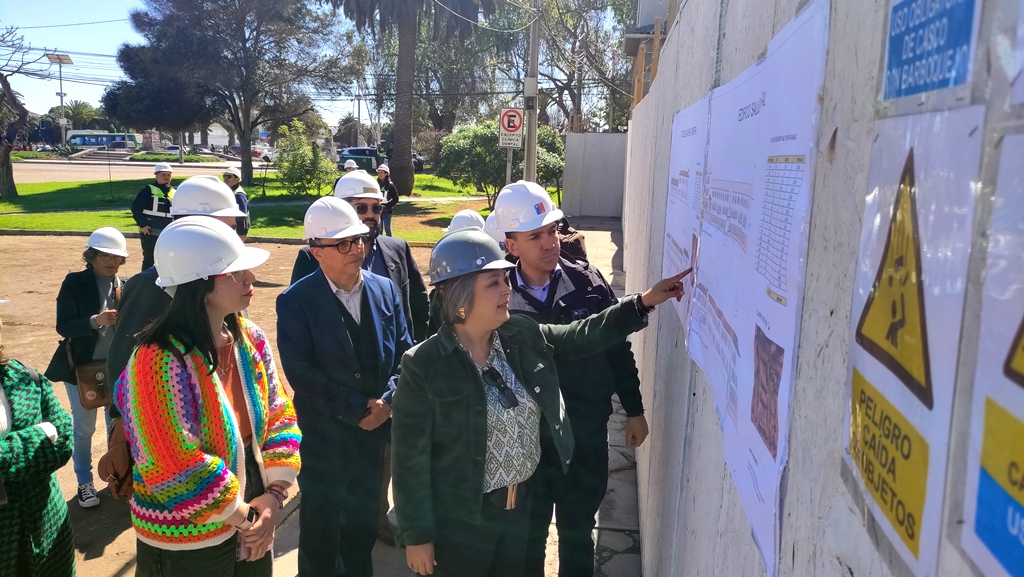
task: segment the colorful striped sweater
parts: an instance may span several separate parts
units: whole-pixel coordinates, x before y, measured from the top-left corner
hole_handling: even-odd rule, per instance
[[[184,356],[187,366],[183,367],[172,352],[152,345],[138,347],[115,386],[115,401],[124,416],[125,433],[132,447],[134,490],[131,506],[133,524],[140,541],[167,550],[189,550],[218,545],[234,535],[237,529],[223,522],[243,503],[245,483],[244,448],[239,427],[230,403],[217,376],[195,349]],[[300,467],[299,446],[301,437],[293,407],[277,378],[271,349],[263,332],[254,324],[240,317],[242,337],[234,348],[253,431],[252,444],[265,485],[277,481],[294,483]]]

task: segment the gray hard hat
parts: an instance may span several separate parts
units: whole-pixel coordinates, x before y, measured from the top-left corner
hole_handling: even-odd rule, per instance
[[[505,260],[505,254],[499,246],[491,237],[480,229],[468,228],[451,233],[442,238],[434,247],[431,254],[428,272],[432,285],[461,276],[487,270],[513,269],[515,265]]]

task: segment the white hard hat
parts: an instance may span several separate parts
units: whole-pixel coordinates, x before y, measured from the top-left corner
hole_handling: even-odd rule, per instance
[[[229,167],[224,170],[222,174],[227,175],[232,175],[238,178],[241,178],[241,174],[239,169],[235,167]]]
[[[185,217],[175,221],[163,230],[157,239],[154,254],[158,276],[156,284],[161,287],[173,287],[211,276],[252,269],[264,263],[269,257],[269,251],[253,247],[246,247],[233,229],[219,220],[199,217]]]
[[[154,174],[161,172],[173,172],[172,167],[167,163],[157,163],[154,167]]]
[[[358,166],[356,162],[352,159],[349,159],[345,161],[344,166],[345,169],[351,168],[355,169],[359,167]]]
[[[317,239],[332,239],[345,238],[370,233],[369,228],[361,222],[354,208],[346,201],[333,197],[323,197],[314,202],[306,211],[304,219],[304,240]]]
[[[128,257],[127,244],[126,240],[122,233],[113,227],[102,227],[93,232],[89,237],[87,243],[87,247],[109,254],[122,257]]]
[[[382,164],[378,166],[376,170],[379,171],[383,171],[386,173],[390,174],[390,170],[387,164],[386,163],[382,163]]]
[[[342,176],[335,185],[334,196],[341,199],[357,199],[362,198],[373,199],[384,201],[385,199],[380,190],[380,187],[375,178],[362,170],[355,170]]]
[[[495,223],[495,216],[492,211],[485,220],[483,230],[503,248],[504,248],[504,242],[506,238],[504,233],[499,231],[498,230]]]
[[[484,229],[485,225],[485,220],[477,211],[470,209],[464,209],[454,215],[450,223],[449,227],[443,229],[443,232],[448,233],[455,232],[463,229],[472,227]]]
[[[546,190],[536,183],[521,180],[506,186],[500,191],[495,203],[494,212],[496,229],[500,232],[514,232],[535,230],[558,221],[563,218],[563,213],[555,206]]]
[[[213,175],[200,175],[188,178],[182,182],[176,190],[170,212],[171,216],[201,215],[219,217],[246,217],[245,213],[238,208],[234,194],[226,184]]]

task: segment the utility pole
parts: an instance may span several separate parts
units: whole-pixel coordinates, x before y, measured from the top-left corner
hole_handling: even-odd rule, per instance
[[[66,120],[64,116],[64,97],[67,95],[63,92],[62,81],[62,67],[65,63],[69,65],[73,63],[69,55],[65,54],[50,53],[46,55],[50,63],[58,63],[59,75],[59,91],[57,94],[60,98],[60,107],[61,141],[61,145],[66,144]]]
[[[355,97],[357,104],[357,120],[355,140],[355,146],[360,146],[361,130],[361,103],[362,95],[358,93]]]
[[[524,101],[526,112],[526,135],[524,165],[524,180],[531,181],[536,181],[537,175],[538,89],[539,66],[540,22],[541,7],[540,0],[533,0],[533,20],[531,25],[530,40],[529,67],[524,87]]]

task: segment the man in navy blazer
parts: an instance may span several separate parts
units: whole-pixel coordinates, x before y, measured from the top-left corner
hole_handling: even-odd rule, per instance
[[[321,268],[289,287],[277,298],[278,348],[285,374],[294,392],[294,404],[303,438],[300,449],[304,462],[299,478],[304,500],[300,512],[299,577],[368,577],[373,574],[371,553],[377,534],[385,446],[390,438],[390,402],[402,355],[412,346],[400,296],[391,280],[361,269],[368,231],[351,205],[329,196],[315,201],[306,212],[304,224],[305,236]]]
[[[381,235],[380,232],[384,198],[376,178],[361,170],[355,170],[345,175],[336,182],[334,196],[350,203],[369,230],[367,249],[364,254],[363,269],[390,278],[401,295],[404,315],[414,342],[420,342],[426,338],[429,306],[426,287],[413,256],[409,244],[403,239]],[[293,268],[291,279],[292,284],[317,270],[319,263],[312,255],[309,247],[303,247],[298,253]]]

